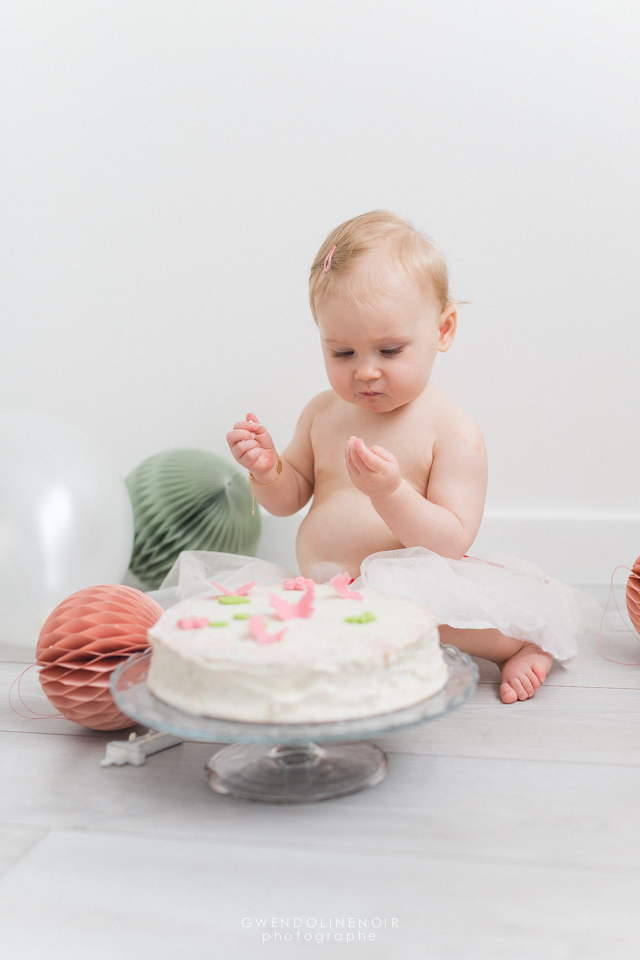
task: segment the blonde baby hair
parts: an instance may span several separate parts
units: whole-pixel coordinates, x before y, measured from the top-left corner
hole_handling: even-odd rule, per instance
[[[449,303],[448,270],[443,256],[433,241],[418,231],[406,220],[386,210],[376,210],[353,218],[341,224],[330,233],[319,250],[311,269],[309,283],[309,294],[312,313],[317,324],[317,307],[331,297],[339,284],[341,292],[357,303],[371,303],[384,293],[379,260],[373,261],[371,272],[357,283],[350,281],[355,265],[365,260],[370,255],[383,250],[389,262],[400,267],[430,301],[436,299],[442,310]]]

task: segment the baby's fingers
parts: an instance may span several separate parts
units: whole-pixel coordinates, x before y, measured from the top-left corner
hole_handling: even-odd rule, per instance
[[[380,459],[375,452],[373,452],[365,445],[363,440],[359,438],[354,438],[351,448],[356,461],[369,470],[376,472],[381,468]]]
[[[388,462],[393,463],[397,463],[395,456],[384,448],[378,445],[372,445],[369,449],[373,454]]]
[[[250,438],[255,439],[255,433],[241,426],[237,425],[226,435],[228,442],[236,442],[240,440]]]
[[[228,433],[227,440],[233,457],[244,466],[245,456],[255,449],[259,455],[262,451],[260,446],[254,438],[244,438],[234,441],[230,440]]]
[[[235,422],[233,429],[236,430],[244,430],[257,435],[266,433],[266,429],[262,424],[249,420]]]
[[[246,469],[251,469],[263,455],[262,449],[256,444],[257,446],[247,449],[242,457],[242,464]]]
[[[364,468],[364,465],[361,459],[357,454],[355,447],[355,442],[357,438],[352,437],[347,443],[345,447],[345,458],[348,469],[357,475],[362,472]]]
[[[250,412],[246,416],[246,421],[249,425],[251,430],[256,433],[266,432],[266,428],[259,421],[257,417],[254,413]]]

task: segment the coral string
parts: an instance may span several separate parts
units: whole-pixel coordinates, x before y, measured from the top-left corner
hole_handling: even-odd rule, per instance
[[[65,716],[61,713],[51,714],[42,714],[33,710],[24,702],[21,692],[21,683],[25,673],[38,664],[31,664],[24,669],[14,680],[9,691],[9,706],[16,715],[26,720],[45,719],[62,718]],[[26,716],[14,708],[11,698],[13,691],[17,684],[17,696],[21,704],[32,716]]]
[[[617,600],[615,596],[613,582],[616,572],[621,569],[629,570],[631,572],[631,568],[625,565],[619,565],[614,570],[611,576],[609,592],[606,605],[600,622],[599,641],[601,655],[610,662],[622,665],[640,665],[640,661],[618,661],[608,656],[604,653],[603,646],[602,629],[604,621],[611,600],[612,594],[616,609],[628,632],[633,636],[635,640],[640,641],[640,638],[636,632],[630,629],[626,623],[618,605]]]

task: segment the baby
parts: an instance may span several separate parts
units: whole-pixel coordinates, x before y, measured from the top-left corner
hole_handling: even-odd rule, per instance
[[[457,562],[464,557],[476,537],[482,518],[487,480],[487,462],[482,433],[474,421],[429,380],[436,356],[450,348],[456,332],[456,304],[449,299],[447,266],[435,245],[398,216],[376,210],[343,223],[327,237],[310,271],[310,305],[319,330],[330,389],[314,397],[302,411],[292,440],[279,457],[269,432],[251,412],[226,435],[233,457],[249,471],[256,499],[271,513],[282,517],[297,512],[313,497],[312,505],[300,527],[296,547],[301,573],[321,583],[345,569],[356,579],[364,559],[375,553],[418,547]],[[501,696],[505,704],[532,697],[545,679],[554,656],[533,642],[506,635],[496,629],[462,629],[442,624],[441,639],[470,654],[491,660],[501,667]]]

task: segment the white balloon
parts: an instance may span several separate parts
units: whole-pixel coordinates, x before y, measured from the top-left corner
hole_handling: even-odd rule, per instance
[[[133,546],[134,527],[132,507],[126,485],[108,458],[91,437],[72,425],[49,415],[30,413],[0,414],[0,641],[35,648],[41,627],[56,605],[78,589],[97,584],[120,583],[128,568]]]

